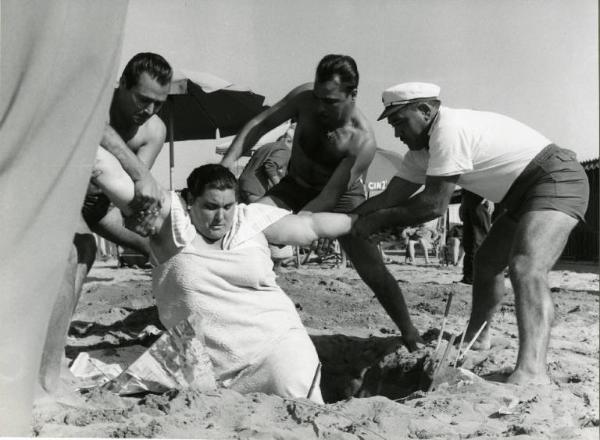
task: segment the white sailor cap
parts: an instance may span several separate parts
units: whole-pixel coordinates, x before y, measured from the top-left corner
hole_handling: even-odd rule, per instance
[[[439,99],[440,87],[434,84],[418,82],[410,82],[396,85],[385,90],[382,94],[382,100],[385,108],[382,114],[379,116],[378,121],[388,116],[391,112],[396,110],[399,106],[403,106],[418,101],[429,99]]]

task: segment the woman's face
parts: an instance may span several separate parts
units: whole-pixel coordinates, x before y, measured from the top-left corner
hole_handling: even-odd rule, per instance
[[[222,238],[230,229],[232,225],[236,202],[235,189],[206,189],[202,195],[196,197],[191,204],[190,214],[191,220],[197,231],[200,234],[210,241],[216,241]]]

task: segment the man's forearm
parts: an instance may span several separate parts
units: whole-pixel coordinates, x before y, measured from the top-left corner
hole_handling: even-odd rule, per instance
[[[236,137],[222,159],[221,163],[227,166],[233,164],[238,159],[247,151],[251,149],[258,141],[262,135],[262,134],[256,125],[252,127],[244,128]]]
[[[354,209],[352,212],[361,215],[365,215],[372,212],[377,210],[386,208],[387,206],[385,203],[386,195],[385,193],[381,193],[376,196],[370,198]]]
[[[434,219],[442,215],[444,211],[436,204],[423,203],[414,199],[410,199],[401,205],[371,212],[363,216],[365,221],[372,225],[374,230],[380,230],[394,226],[412,226],[421,224]]]
[[[100,145],[117,159],[125,171],[131,178],[135,182],[140,180],[148,174],[148,169],[145,165],[126,144],[115,130],[108,125],[104,131]]]

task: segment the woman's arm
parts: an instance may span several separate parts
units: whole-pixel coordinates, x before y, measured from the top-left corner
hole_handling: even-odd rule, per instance
[[[92,182],[97,185],[123,214],[125,218],[138,214],[133,211],[130,205],[135,195],[135,188],[134,183],[131,178],[122,167],[117,158],[103,148],[98,148],[92,176]],[[159,232],[170,211],[170,198],[168,192],[161,188],[162,207],[153,216],[143,212],[139,219],[147,223],[149,233],[153,227],[155,234]],[[139,227],[134,230],[139,233]]]
[[[357,217],[355,214],[349,214],[327,213],[323,212],[321,213],[304,213],[300,215],[295,215],[291,214],[284,217],[272,224],[263,231],[268,241],[275,244],[308,245],[319,238],[335,238],[349,233],[353,224]]]

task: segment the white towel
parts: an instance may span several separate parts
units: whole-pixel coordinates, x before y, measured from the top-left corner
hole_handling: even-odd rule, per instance
[[[172,242],[168,246],[180,250],[153,270],[153,289],[162,323],[169,329],[193,313],[200,315],[207,350],[212,359],[217,377],[231,374],[249,366],[269,353],[273,344],[291,329],[302,329],[303,327],[294,305],[277,284],[267,240],[261,231],[290,212],[266,205],[237,205],[234,224],[224,241],[224,249],[197,249],[192,243],[196,233],[178,197],[172,192],[171,225]],[[153,239],[150,245],[157,246]]]

